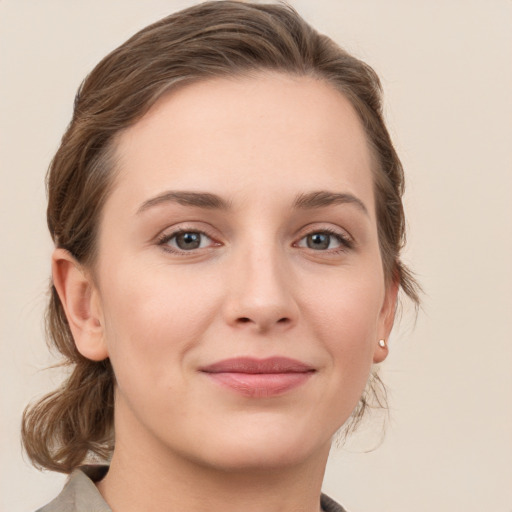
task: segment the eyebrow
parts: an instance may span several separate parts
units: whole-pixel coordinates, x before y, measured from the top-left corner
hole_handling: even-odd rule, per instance
[[[368,210],[365,205],[360,199],[353,195],[348,193],[336,193],[328,191],[318,191],[309,193],[300,194],[295,198],[294,207],[301,209],[311,209],[320,208],[332,205],[341,204],[353,204],[359,208],[364,213],[368,216]]]
[[[167,191],[144,202],[137,211],[138,214],[143,212],[150,208],[164,203],[173,202],[186,206],[191,206],[208,209],[217,209],[226,210],[230,208],[230,203],[219,196],[215,194],[203,192],[177,191]]]
[[[190,206],[208,209],[228,210],[232,207],[230,202],[215,194],[204,192],[178,191],[167,191],[145,201],[139,208],[137,212],[139,214],[153,207],[164,203],[173,202],[186,206]],[[304,193],[297,195],[293,204],[294,208],[305,210],[325,207],[338,204],[353,204],[359,208],[362,212],[368,215],[368,210],[362,201],[354,195],[347,193],[338,193],[327,191],[316,191],[308,193]]]

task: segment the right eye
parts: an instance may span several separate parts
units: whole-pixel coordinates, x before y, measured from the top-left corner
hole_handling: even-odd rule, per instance
[[[159,245],[163,246],[165,250],[169,250],[172,252],[189,252],[198,249],[202,249],[214,245],[213,240],[207,235],[201,231],[189,230],[177,230],[179,231],[164,235],[159,241]]]

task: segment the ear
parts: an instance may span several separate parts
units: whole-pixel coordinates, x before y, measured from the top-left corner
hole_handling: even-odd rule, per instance
[[[52,268],[53,282],[65,311],[66,316],[78,351],[85,357],[91,360],[98,361],[108,358],[108,353],[104,336],[104,328],[100,301],[98,292],[90,276],[68,251],[59,248],[54,251],[52,258]]]
[[[388,344],[389,338],[394,322],[397,304],[397,299],[399,287],[398,279],[394,279],[387,287],[382,308],[379,315],[378,328],[378,335],[375,344],[373,363],[379,363],[385,360],[389,352]],[[383,347],[379,343],[380,340],[384,340],[385,343]]]

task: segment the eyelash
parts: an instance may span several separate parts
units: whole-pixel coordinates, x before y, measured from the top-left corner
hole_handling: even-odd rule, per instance
[[[325,250],[326,251],[312,249],[310,250],[317,252],[325,252],[329,254],[336,254],[344,252],[354,248],[354,243],[352,239],[345,235],[335,230],[328,228],[322,228],[324,229],[314,230],[307,233],[300,238],[299,242],[311,235],[319,234],[328,235],[335,238],[340,244],[340,247],[335,249]],[[296,247],[298,242],[294,244]]]
[[[203,231],[195,228],[188,228],[184,227],[176,230],[169,234],[163,234],[158,238],[157,243],[164,251],[174,254],[185,256],[189,254],[192,254],[199,249],[210,249],[211,247],[187,250],[183,250],[172,248],[167,244],[181,234],[190,233],[198,234],[206,237],[212,241],[214,246],[219,246],[223,244],[215,242],[214,238]],[[344,252],[354,248],[354,241],[346,235],[329,228],[322,228],[324,229],[314,230],[303,235],[299,240],[292,245],[295,247],[299,247],[298,243],[300,242],[309,236],[317,234],[327,235],[334,238],[340,243],[340,247],[333,249],[321,250],[308,248],[310,250],[319,253],[336,254]]]
[[[214,241],[213,237],[212,237],[203,231],[195,228],[188,228],[184,227],[176,230],[169,234],[164,234],[159,237],[157,241],[158,245],[162,247],[162,249],[169,253],[186,256],[187,255],[195,252],[197,249],[193,249],[188,251],[179,249],[173,248],[167,244],[173,239],[177,237],[181,234],[190,233],[198,234],[206,237],[214,242],[214,245],[222,245],[219,243]]]

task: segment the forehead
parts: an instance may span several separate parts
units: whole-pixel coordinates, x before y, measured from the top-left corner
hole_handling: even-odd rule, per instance
[[[125,204],[139,202],[166,189],[206,190],[228,196],[249,191],[266,196],[274,192],[295,194],[314,189],[334,189],[359,195],[373,209],[371,157],[363,127],[350,102],[331,85],[311,77],[301,77],[275,73],[261,73],[251,76],[205,80],[173,91],[162,97],[142,119],[121,134],[116,149],[119,173],[114,195],[121,190]]]

